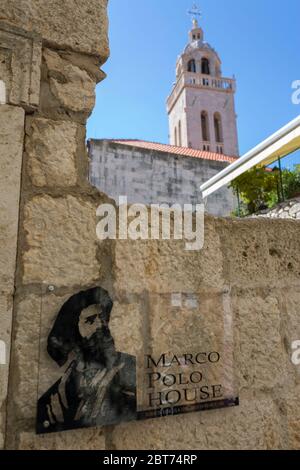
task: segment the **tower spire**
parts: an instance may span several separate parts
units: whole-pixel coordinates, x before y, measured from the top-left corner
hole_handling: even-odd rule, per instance
[[[196,40],[201,40],[203,41],[204,34],[202,29],[199,25],[198,20],[199,17],[203,17],[199,7],[195,4],[194,4],[191,10],[188,11],[188,14],[191,15],[192,19],[192,25],[193,25],[191,30],[189,33],[190,42],[194,42]]]
[[[198,18],[202,17],[202,13],[200,9],[196,3],[194,3],[194,4],[191,9],[191,10],[188,11],[188,13],[192,18],[193,28],[198,28],[199,26],[198,22]]]

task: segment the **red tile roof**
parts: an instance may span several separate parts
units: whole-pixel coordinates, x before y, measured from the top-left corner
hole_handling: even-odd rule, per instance
[[[113,139],[109,139],[109,141],[119,144],[127,145],[140,148],[174,154],[174,155],[178,155],[196,158],[208,160],[212,160],[222,162],[227,162],[231,163],[237,160],[238,157],[229,156],[212,152],[203,151],[185,147],[178,147],[171,145],[157,143],[153,142],[149,142],[140,140]]]

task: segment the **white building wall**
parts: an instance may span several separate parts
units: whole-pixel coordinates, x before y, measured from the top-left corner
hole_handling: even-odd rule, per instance
[[[148,205],[165,203],[171,205],[176,203],[181,204],[198,204],[202,202],[202,195],[199,187],[226,167],[229,163],[188,157],[134,147],[103,140],[90,140],[89,145],[90,167],[90,182],[103,192],[118,202],[120,196],[127,196],[129,204],[140,203]],[[236,207],[237,202],[231,189],[224,187],[206,200],[206,211],[216,216],[229,216]]]

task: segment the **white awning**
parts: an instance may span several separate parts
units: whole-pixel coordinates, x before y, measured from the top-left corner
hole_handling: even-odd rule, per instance
[[[300,115],[295,119],[293,120],[243,156],[216,175],[200,187],[204,199],[208,196],[229,183],[245,172],[256,166],[267,166],[279,159],[288,155],[300,148]]]

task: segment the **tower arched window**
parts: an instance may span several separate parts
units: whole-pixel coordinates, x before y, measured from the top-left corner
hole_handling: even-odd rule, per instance
[[[210,75],[210,64],[208,59],[207,58],[203,58],[201,62],[201,73],[203,74]]]
[[[196,73],[196,63],[194,59],[191,59],[188,63],[188,72]]]
[[[178,146],[181,147],[182,145],[182,140],[181,125],[181,121],[179,121],[178,128]]]
[[[223,141],[223,137],[222,120],[221,116],[219,113],[215,113],[214,116],[214,123],[215,135],[215,139],[217,143],[222,143]]]
[[[209,134],[209,126],[208,115],[206,111],[203,111],[201,114],[201,120],[202,136],[202,140],[206,142],[208,142],[210,141]]]
[[[174,145],[177,146],[178,145],[177,136],[177,129],[175,126],[174,139]]]

